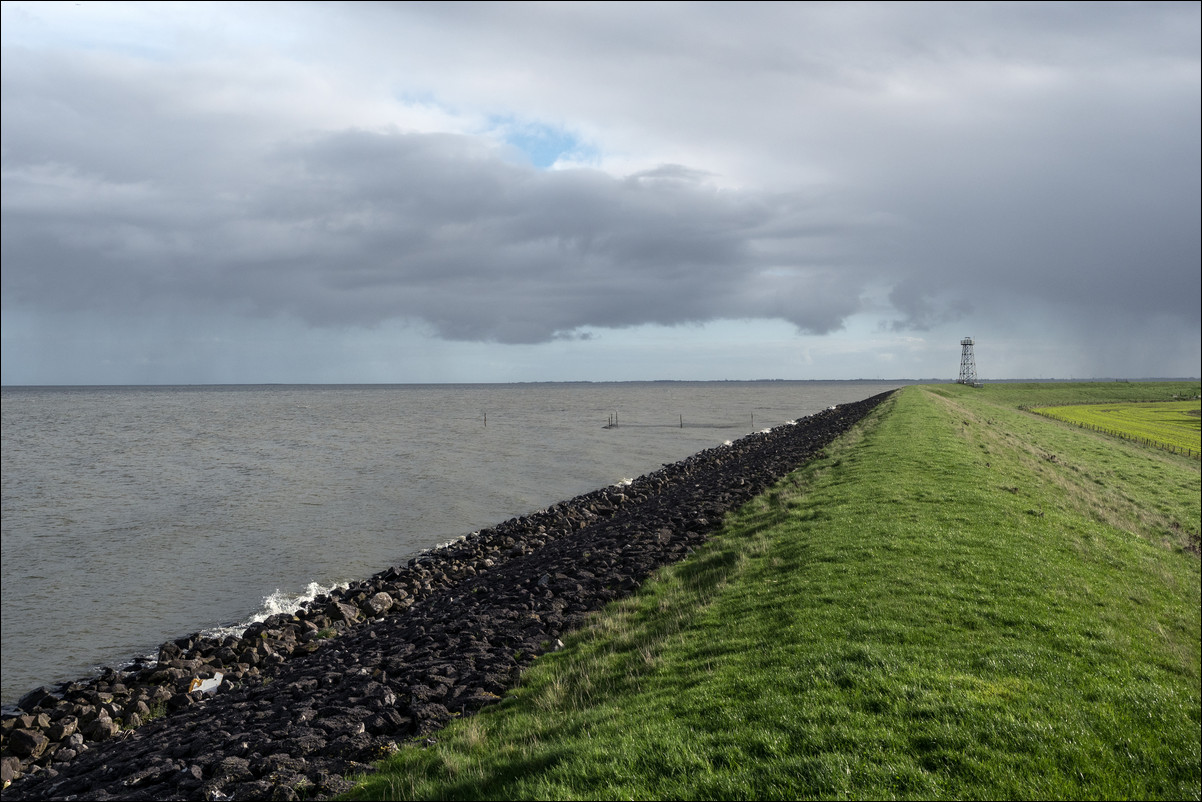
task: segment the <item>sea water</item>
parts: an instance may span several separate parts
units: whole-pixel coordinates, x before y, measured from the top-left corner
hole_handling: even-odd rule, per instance
[[[337,584],[366,577],[434,546],[582,493],[637,477],[708,447],[897,386],[878,382],[778,382],[774,381],[444,385],[6,388],[2,389],[2,686],[6,706],[37,685],[86,676],[101,665],[118,666],[170,639],[196,631],[232,630],[296,605]]]

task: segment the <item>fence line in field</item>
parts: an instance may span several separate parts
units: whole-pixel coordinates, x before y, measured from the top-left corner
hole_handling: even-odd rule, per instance
[[[1175,453],[1182,454],[1197,459],[1202,459],[1202,453],[1197,450],[1138,436],[1130,433],[1112,429],[1094,424],[1066,419],[1055,416],[1034,408],[1024,407],[1024,409],[1050,419],[1084,428]]]

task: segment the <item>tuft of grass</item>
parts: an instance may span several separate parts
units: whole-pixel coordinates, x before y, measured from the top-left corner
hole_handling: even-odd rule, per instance
[[[166,715],[167,711],[166,702],[160,701],[152,704],[148,705],[148,713],[142,719],[144,725],[156,719],[161,718]]]
[[[430,748],[404,747],[357,787],[350,798],[456,799],[765,798],[1199,798],[1202,749],[1200,693],[1202,574],[1186,535],[1199,532],[1197,462],[1072,428],[1022,411],[1042,391],[941,386],[905,388],[833,448],[742,509],[705,548],[599,615],[559,651],[540,658],[506,702],[448,726]]]

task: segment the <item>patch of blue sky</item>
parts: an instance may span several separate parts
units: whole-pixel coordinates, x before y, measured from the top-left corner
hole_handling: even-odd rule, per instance
[[[596,149],[586,143],[575,134],[563,128],[527,120],[520,120],[509,117],[492,117],[489,128],[504,142],[524,154],[533,166],[540,169],[548,169],[562,159],[578,162],[594,161],[598,156]]]

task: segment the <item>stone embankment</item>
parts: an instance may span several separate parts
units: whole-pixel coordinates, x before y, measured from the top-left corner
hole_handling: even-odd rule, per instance
[[[156,662],[103,673],[97,678],[34,691],[20,699],[21,714],[2,719],[3,799],[292,799],[330,796],[347,789],[342,774],[364,770],[405,742],[428,737],[453,717],[470,714],[499,698],[533,659],[560,646],[559,638],[609,601],[632,593],[655,569],[684,558],[721,524],[722,517],[815,455],[887,397],[886,393],[705,451],[637,479],[630,486],[605,488],[471,535],[319,599],[293,615],[279,615],[248,628],[241,638],[210,639],[195,635],[162,645]],[[195,679],[214,678],[219,671],[223,679],[212,692],[189,691]]]

